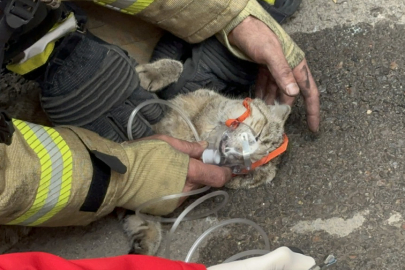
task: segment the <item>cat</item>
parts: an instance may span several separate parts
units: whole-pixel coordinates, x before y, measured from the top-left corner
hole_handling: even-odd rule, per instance
[[[242,115],[246,110],[243,104],[243,99],[238,99],[226,97],[214,91],[206,89],[201,89],[194,92],[179,95],[169,102],[181,109],[195,126],[202,140],[206,140],[213,129],[219,125],[223,125],[229,119],[235,119]],[[261,99],[253,99],[250,105],[252,113],[242,122],[251,127],[257,136],[259,146],[257,150],[251,157],[253,161],[260,160],[263,156],[279,147],[283,141],[284,125],[291,111],[290,105],[266,105]],[[125,232],[131,241],[131,253],[154,255],[160,244],[162,235],[156,231],[160,231],[160,224],[152,221],[145,221],[131,212],[120,216]],[[141,86],[151,92],[157,92],[171,81],[176,81],[169,77],[182,73],[175,70],[179,68],[179,62],[172,60],[161,60],[156,62],[138,66],[137,70],[141,79]],[[279,157],[262,166],[258,167],[250,174],[233,177],[226,187],[234,189],[243,188],[253,188],[269,182],[275,177]],[[164,118],[152,127],[155,133],[162,134],[189,141],[195,141],[194,135],[179,113],[169,108],[165,114]]]
[[[214,128],[225,123],[229,119],[235,119],[242,115],[246,110],[243,104],[243,99],[239,99],[226,97],[214,91],[206,89],[201,89],[196,91],[179,95],[173,99],[169,100],[169,102],[181,109],[187,116],[195,126],[202,140],[207,140],[210,133]],[[250,115],[242,122],[251,128],[255,132],[259,147],[251,157],[253,161],[260,160],[263,156],[279,147],[283,141],[284,125],[291,111],[290,106],[277,104],[273,105],[266,105],[264,101],[260,99],[253,99],[250,104],[251,110]],[[153,92],[157,92],[170,82],[176,81],[170,76],[178,76],[182,73],[176,70],[180,68],[181,63],[174,60],[163,59],[153,63],[140,65],[136,68],[141,80],[141,86],[148,91]],[[177,112],[169,108],[162,120],[151,127],[156,134],[163,134],[171,136],[175,138],[190,141],[195,141],[192,131],[183,119]],[[233,189],[240,188],[253,188],[265,183],[269,183],[275,176],[279,159],[277,159],[257,168],[251,174],[235,176],[226,186]]]
[[[184,111],[195,126],[202,140],[206,140],[209,134],[216,126],[221,125],[228,119],[235,119],[244,113],[246,109],[243,105],[243,99],[229,98],[207,89],[203,89],[180,95],[169,101]],[[267,153],[279,147],[283,140],[284,124],[290,113],[290,107],[286,105],[266,105],[261,99],[255,99],[250,103],[251,113],[243,123],[249,125],[257,135],[259,146],[257,153],[250,157],[255,161],[261,158]],[[1,94],[15,97],[2,106],[12,117],[44,125],[50,125],[40,106],[39,99],[39,88],[35,86],[29,91],[19,89],[20,85],[25,85],[29,82],[14,83],[19,80],[17,75],[8,75],[1,82],[7,86],[2,88]],[[157,222],[145,220],[129,211],[117,209],[118,217],[130,242],[130,253],[154,255],[157,251],[162,239],[161,225]],[[167,59],[163,59],[153,63],[138,65],[136,69],[139,75],[141,86],[148,91],[156,92],[178,79],[183,69],[181,62]],[[233,189],[242,188],[252,188],[271,181],[276,176],[278,157],[268,163],[255,169],[252,174],[240,175],[233,178],[226,186]],[[165,116],[160,122],[152,126],[153,130],[157,133],[169,135],[176,138],[191,141],[196,141],[190,129],[177,112],[167,109]],[[10,247],[20,239],[29,233],[30,227],[0,226],[0,234],[1,252]]]

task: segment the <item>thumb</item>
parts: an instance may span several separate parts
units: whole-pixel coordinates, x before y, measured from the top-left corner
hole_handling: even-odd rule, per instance
[[[276,82],[279,87],[286,95],[291,96],[295,96],[299,94],[300,90],[298,85],[296,81],[292,70],[285,57],[283,49],[279,40],[275,34],[267,26],[263,31],[263,33],[267,33],[267,39],[266,46],[262,47],[263,51],[261,56],[262,60],[266,65]]]
[[[255,27],[250,31],[256,31],[256,33],[260,33],[260,37],[256,38],[255,42],[257,42],[256,47],[247,47],[247,51],[250,51],[250,54],[253,60],[260,64],[265,64],[273,77],[279,88],[288,96],[295,96],[299,94],[300,90],[291,67],[288,63],[283,50],[282,46],[278,37],[269,27],[259,20],[255,20]],[[260,42],[262,46],[257,46]]]
[[[276,67],[278,68],[274,68],[273,66],[268,66],[270,72],[273,76],[278,86],[286,95],[290,96],[294,96],[298,95],[300,90],[298,85],[293,74],[292,70],[289,66],[287,62],[284,57],[284,59],[280,59],[281,64],[280,62]]]
[[[230,33],[230,42],[238,47],[243,51],[256,63],[266,65],[276,82],[279,88],[288,96],[295,96],[299,94],[299,88],[292,71],[287,61],[279,39],[275,33],[264,23],[257,19],[249,16]]]

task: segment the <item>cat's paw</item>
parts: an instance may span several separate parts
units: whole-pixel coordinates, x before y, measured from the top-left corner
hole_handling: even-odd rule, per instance
[[[155,62],[136,66],[136,70],[139,75],[140,81],[141,86],[146,90],[151,92],[155,92],[160,90],[172,83],[176,82],[179,78],[183,70],[183,66],[181,62],[175,60],[169,59],[162,59]]]
[[[126,215],[121,221],[123,225],[124,231],[128,237],[130,241],[130,249],[129,254],[155,255],[160,245],[162,239],[161,226],[159,222],[145,221],[141,217],[134,215]]]

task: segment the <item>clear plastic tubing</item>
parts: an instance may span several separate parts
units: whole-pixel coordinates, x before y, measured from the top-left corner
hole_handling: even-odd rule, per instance
[[[225,206],[229,199],[229,194],[224,191],[215,191],[205,195],[194,202],[190,205],[176,218],[165,218],[147,215],[140,212],[148,206],[162,201],[200,194],[209,190],[210,186],[205,186],[205,187],[192,191],[164,196],[160,198],[151,199],[139,206],[136,210],[136,214],[148,220],[156,221],[166,223],[174,223],[166,238],[166,247],[165,252],[166,258],[170,259],[170,242],[175,231],[181,222],[182,221],[192,220],[202,218],[208,216],[217,212]],[[252,221],[240,218],[225,220],[205,231],[195,242],[189,251],[185,260],[185,262],[189,262],[196,249],[201,243],[210,233],[219,228],[231,224],[235,224],[239,223],[253,226],[261,235],[263,237],[265,244],[265,250],[252,250],[246,251],[236,254],[224,261],[224,263],[233,261],[247,256],[267,254],[270,250],[270,244],[266,234],[262,228]],[[133,140],[132,131],[131,129],[134,118],[141,108],[150,104],[157,103],[167,105],[179,113],[189,126],[193,133],[196,141],[200,141],[199,135],[196,129],[192,123],[182,110],[174,105],[166,101],[158,99],[152,99],[140,103],[132,112],[128,120],[127,131],[127,135],[130,140]],[[209,199],[218,196],[223,196],[224,198],[220,205],[215,208],[203,213],[192,216],[186,217],[187,214],[200,204]]]
[[[239,253],[227,259],[224,263],[233,261],[240,258],[251,255],[260,255],[267,254],[270,250],[270,244],[267,235],[261,227],[254,222],[249,220],[240,218],[225,220],[214,226],[205,231],[194,243],[190,249],[184,262],[189,262],[193,254],[196,249],[205,238],[212,232],[217,229],[230,224],[245,224],[253,226],[261,235],[264,239],[266,251],[259,250],[252,250]]]
[[[196,129],[185,113],[180,109],[176,106],[164,100],[156,99],[151,99],[143,102],[138,105],[132,112],[128,120],[127,131],[127,135],[130,140],[133,140],[132,132],[132,128],[133,120],[136,115],[139,111],[142,108],[150,104],[156,104],[154,103],[162,104],[166,105],[170,107],[174,110],[179,113],[189,126],[192,131],[196,141],[200,141],[200,138],[198,133]]]

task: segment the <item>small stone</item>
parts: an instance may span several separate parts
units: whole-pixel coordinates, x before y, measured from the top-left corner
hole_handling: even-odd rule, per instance
[[[298,204],[303,205],[303,202],[302,201],[298,201]]]
[[[381,171],[378,173],[380,177],[384,179],[385,178],[387,178],[387,174],[383,171]]]
[[[404,222],[401,226],[402,229],[405,230],[405,224]]]
[[[396,70],[398,67],[398,65],[395,61],[390,64],[390,69],[392,70]]]
[[[318,88],[319,92],[322,93],[326,93],[327,91],[326,86],[322,85],[321,84]]]
[[[386,186],[386,181],[384,180],[378,180],[376,184],[376,185],[380,187],[385,186]]]
[[[312,239],[312,240],[314,243],[319,242],[322,240],[319,236],[314,236]]]
[[[318,199],[314,201],[313,204],[318,204],[318,205],[322,203],[322,200],[320,199]]]
[[[367,114],[370,115],[372,112],[372,110],[367,110]]]
[[[355,255],[349,255],[349,258],[352,259],[356,259],[358,257]]]

